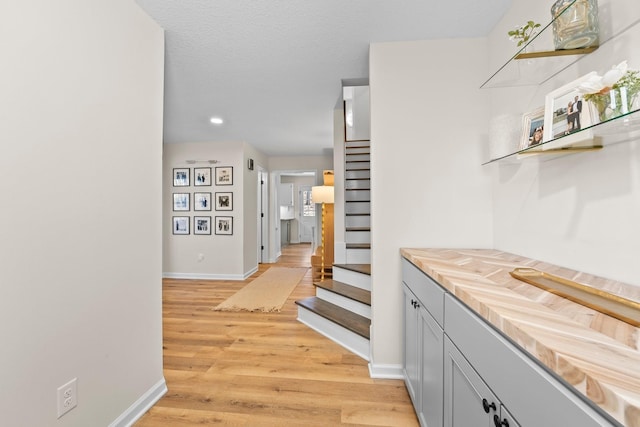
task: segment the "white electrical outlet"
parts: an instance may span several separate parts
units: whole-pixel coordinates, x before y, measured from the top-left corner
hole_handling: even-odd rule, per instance
[[[72,409],[77,406],[77,377],[67,383],[61,386],[57,390],[57,406],[58,418],[62,417],[65,414]]]

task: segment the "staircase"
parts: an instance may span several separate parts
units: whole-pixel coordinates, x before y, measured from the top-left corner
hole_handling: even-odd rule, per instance
[[[316,296],[297,301],[298,309],[298,320],[363,358],[369,360],[371,313],[371,279],[370,179],[370,164],[369,141],[345,142],[345,224],[346,264],[333,264],[333,277],[315,283]]]
[[[370,202],[370,141],[354,141],[345,143],[345,226],[346,260],[347,264],[370,264],[371,255]]]

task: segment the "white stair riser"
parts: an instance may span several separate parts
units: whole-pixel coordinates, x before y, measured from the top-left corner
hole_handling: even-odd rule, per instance
[[[371,264],[371,249],[346,249],[346,264]]]
[[[370,157],[369,153],[356,154],[351,152],[352,151],[348,151],[346,157],[345,155],[346,159],[347,162],[354,161],[369,161]]]
[[[345,189],[370,189],[370,180],[368,179],[360,179],[358,180],[346,180],[345,183]]]
[[[338,266],[333,266],[333,279],[340,282],[345,283],[358,288],[370,291],[371,289],[371,276],[366,274],[359,273],[354,271],[341,268]],[[369,264],[367,262],[359,264]]]
[[[361,162],[353,162],[348,160],[350,159],[347,159],[345,163],[345,170],[353,170],[370,169],[370,163],[369,161]]]
[[[348,149],[357,149],[357,147],[365,147],[369,148],[370,146],[370,141],[366,141],[362,140],[364,141],[351,141],[345,142],[345,148]]]
[[[345,204],[345,213],[370,213],[370,202],[350,202]]]
[[[345,201],[370,201],[370,190],[353,190],[351,191],[345,191]]]
[[[366,178],[370,178],[370,171],[368,170],[357,170],[355,171],[346,171],[345,174],[345,179],[351,179]]]
[[[369,340],[359,335],[352,332],[333,322],[302,307],[298,306],[298,321],[306,325],[350,351],[368,361],[370,352],[369,345]]]
[[[371,307],[351,299],[322,288],[316,286],[316,296],[319,298],[367,318],[371,319]]]
[[[345,227],[370,227],[371,221],[371,217],[368,215],[365,215],[361,216],[349,216],[345,217]]]
[[[345,235],[345,239],[346,243],[371,243],[371,233],[368,231],[346,231]]]

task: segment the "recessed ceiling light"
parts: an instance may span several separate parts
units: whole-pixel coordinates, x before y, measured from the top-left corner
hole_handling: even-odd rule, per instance
[[[218,117],[211,117],[210,120],[211,123],[215,125],[221,125],[225,122],[224,121],[222,118]]]

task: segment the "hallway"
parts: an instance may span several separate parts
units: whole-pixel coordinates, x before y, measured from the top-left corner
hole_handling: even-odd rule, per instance
[[[169,391],[135,426],[189,426],[207,424],[243,426],[418,426],[417,420],[403,382],[399,380],[374,380],[369,377],[367,362],[351,353],[297,321],[295,300],[314,295],[310,269],[278,313],[215,312],[211,309],[274,265],[294,267],[310,267],[311,248],[309,244],[284,246],[278,264],[261,264],[258,272],[246,281],[209,281],[164,279],[163,286],[164,373]]]

